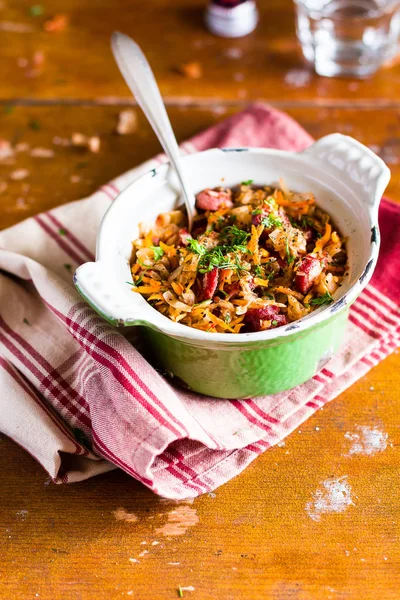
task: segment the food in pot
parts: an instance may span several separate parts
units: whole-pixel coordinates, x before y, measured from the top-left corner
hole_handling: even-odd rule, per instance
[[[133,242],[131,265],[133,291],[142,294],[151,305],[171,320],[207,332],[230,333],[255,332],[273,329],[301,319],[320,307],[332,303],[333,295],[341,284],[348,268],[345,241],[335,227],[327,213],[317,206],[313,193],[297,193],[289,190],[281,180],[279,187],[257,186],[250,180],[232,188],[205,189],[196,195],[197,213],[191,235],[186,229],[186,214],[183,208],[160,214],[153,226],[140,224],[140,237]]]

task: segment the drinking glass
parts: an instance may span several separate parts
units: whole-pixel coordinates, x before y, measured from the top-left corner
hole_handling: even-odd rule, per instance
[[[297,10],[296,29],[305,59],[313,64],[317,73],[327,77],[342,76],[364,78],[373,74],[384,63],[394,58],[399,49],[400,23],[400,1],[396,0],[295,0]]]

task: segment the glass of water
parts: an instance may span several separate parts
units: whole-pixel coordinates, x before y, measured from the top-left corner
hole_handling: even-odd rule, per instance
[[[399,50],[400,24],[400,1],[396,0],[295,0],[297,11],[297,33],[305,58],[314,65],[316,72],[320,75],[331,77],[338,76],[365,78],[373,74],[384,63],[394,58]]]

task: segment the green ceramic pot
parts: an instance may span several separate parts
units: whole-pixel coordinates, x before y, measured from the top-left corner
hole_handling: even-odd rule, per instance
[[[286,338],[251,343],[247,342],[231,344],[227,347],[198,347],[148,328],[143,332],[154,352],[156,358],[168,374],[176,377],[188,387],[208,396],[216,396],[228,398],[242,398],[277,393],[303,383],[315,375],[332,357],[339,347],[347,323],[348,307],[345,308],[322,324],[317,325],[301,334],[294,332]]]
[[[379,247],[379,234],[377,214],[380,199],[390,177],[389,170],[380,158],[352,138],[337,133],[321,139],[304,152],[298,154],[267,149],[215,149],[184,157],[182,163],[194,192],[222,184],[232,186],[243,180],[252,179],[258,184],[274,184],[282,176],[290,189],[314,192],[319,205],[330,214],[347,240],[349,260],[349,275],[334,296],[334,303],[327,307],[318,309],[302,320],[269,331],[238,334],[213,334],[191,328],[169,320],[153,308],[138,294],[133,293],[126,282],[131,280],[129,263],[132,240],[138,237],[138,223],[143,222],[153,223],[158,214],[172,209],[176,206],[179,187],[168,163],[141,177],[122,192],[107,212],[99,230],[96,262],[83,264],[75,273],[75,283],[81,294],[99,314],[116,327],[143,326],[150,353],[166,372],[194,391],[211,396],[227,398],[240,398],[277,393],[305,382],[323,367],[338,349],[345,329],[349,308],[369,280],[376,265]]]

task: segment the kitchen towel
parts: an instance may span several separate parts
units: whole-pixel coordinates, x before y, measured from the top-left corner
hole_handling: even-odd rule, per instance
[[[123,334],[106,323],[81,299],[72,282],[73,272],[79,264],[94,259],[96,232],[102,216],[119,192],[139,175],[166,159],[161,155],[105,185],[91,196],[38,215],[0,233],[0,430],[24,448],[40,462],[56,483],[74,482],[119,467],[160,495],[175,499],[188,498],[213,490],[239,473],[260,454],[283,439],[323,405],[334,398],[400,345],[400,279],[397,274],[400,257],[400,206],[386,200],[382,202],[379,215],[382,237],[380,258],[372,281],[351,308],[347,334],[340,352],[312,379],[295,389],[272,396],[243,400],[211,399],[176,387],[155,370]],[[267,106],[254,105],[202,133],[182,145],[183,154],[213,147],[257,146],[301,151],[313,142],[312,138],[288,116]]]

